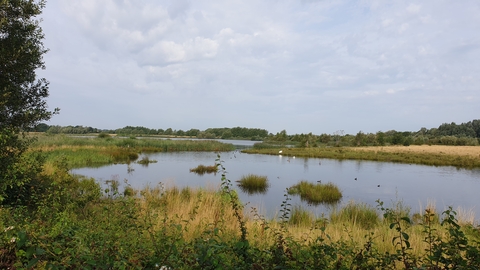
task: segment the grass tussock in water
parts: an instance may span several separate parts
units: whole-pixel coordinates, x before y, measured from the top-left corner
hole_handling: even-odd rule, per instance
[[[216,165],[198,165],[197,167],[189,169],[191,170],[189,171],[195,173],[199,175],[203,175],[207,173],[217,173],[218,169]]]
[[[151,163],[156,163],[159,161],[155,160],[150,160],[148,156],[144,156],[143,158],[137,161],[137,163],[145,166],[149,166],[147,165]]]
[[[331,183],[321,184],[323,183],[318,183],[314,184],[307,181],[301,181],[297,184],[292,186],[288,189],[288,193],[292,195],[300,195],[301,199],[313,204],[318,204],[322,203],[331,204],[337,203],[342,197],[341,191],[335,184]]]
[[[242,176],[240,180],[237,181],[239,186],[241,190],[249,194],[260,193],[265,193],[267,190],[269,186],[268,180],[267,176],[264,176],[252,174],[248,174],[243,176]]]

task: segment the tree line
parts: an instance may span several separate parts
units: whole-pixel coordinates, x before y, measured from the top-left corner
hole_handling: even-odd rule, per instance
[[[365,133],[360,131],[356,134],[346,134],[341,129],[331,134],[322,133],[324,134],[316,135],[311,133],[305,134],[287,134],[286,129],[275,134],[269,133],[266,129],[239,127],[209,128],[205,130],[191,129],[186,131],[182,130],[175,130],[171,128],[163,129],[152,129],[141,126],[128,126],[114,130],[100,129],[91,127],[79,126],[62,126],[54,125],[50,126],[44,123],[37,125],[34,131],[52,134],[81,134],[100,133],[100,132],[125,136],[135,136],[156,135],[186,137],[206,139],[244,139],[273,142],[282,143],[294,143],[301,147],[312,147],[320,145],[347,146],[370,146],[393,145],[420,145],[424,144],[447,145],[478,145],[480,138],[480,120],[476,119],[465,123],[457,124],[453,122],[441,124],[438,128],[434,128],[428,129],[424,127],[417,131],[400,131],[392,130],[384,132],[380,131],[373,133]]]

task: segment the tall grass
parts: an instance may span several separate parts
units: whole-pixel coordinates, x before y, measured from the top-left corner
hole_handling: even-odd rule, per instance
[[[335,208],[330,214],[330,221],[333,223],[346,223],[351,224],[367,230],[371,229],[378,225],[380,221],[378,214],[375,208],[363,203],[356,203],[351,200],[348,204],[340,208]]]
[[[288,222],[289,224],[304,227],[310,227],[314,223],[315,219],[314,215],[310,212],[306,210],[302,207],[297,205],[292,208]]]
[[[338,202],[342,197],[341,191],[337,186],[332,183],[325,183],[327,184],[318,183],[314,184],[307,181],[301,181],[297,184],[292,186],[288,189],[288,193],[295,195],[300,195],[301,199],[306,201],[312,204],[318,204],[323,203],[332,204]]]

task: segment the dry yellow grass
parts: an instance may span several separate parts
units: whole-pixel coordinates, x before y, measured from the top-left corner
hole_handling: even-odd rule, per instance
[[[412,145],[410,146],[389,146],[361,147],[357,147],[351,148],[352,150],[359,151],[387,152],[390,153],[419,153],[442,154],[456,156],[463,156],[480,157],[480,146],[455,146],[433,145]]]
[[[191,188],[187,191],[173,187],[166,189],[156,187],[141,191],[142,197],[138,202],[142,212],[141,216],[148,217],[155,231],[172,224],[182,224],[182,237],[187,240],[192,240],[216,228],[221,228],[219,236],[227,239],[240,238],[240,229],[228,198],[220,196],[217,188],[199,189]],[[310,227],[287,225],[286,230],[282,228],[279,222],[272,220],[257,220],[252,217],[245,216],[246,225],[248,233],[247,237],[251,244],[258,247],[265,247],[272,246],[276,240],[280,231],[286,237],[290,237],[299,243],[309,243],[321,236],[325,239],[327,244],[332,243],[337,243],[341,241],[354,244],[360,249],[368,240],[367,235],[372,236],[374,244],[380,251],[394,253],[395,248],[391,241],[399,234],[393,229],[389,229],[388,223],[380,224],[372,229],[366,230],[353,224],[341,222],[337,223],[317,223],[315,228],[313,223]],[[423,240],[425,236],[421,225],[404,226],[405,232],[410,235],[410,243],[413,249],[412,253],[421,256],[427,246]],[[433,225],[439,237],[447,238],[445,229],[437,223]],[[434,203],[427,206],[435,210]],[[325,231],[319,230],[321,226],[325,226]]]
[[[181,224],[184,230],[183,235],[184,238],[190,240],[198,237],[206,231],[216,228],[222,228],[222,234],[230,238],[234,235],[240,235],[240,230],[232,208],[227,196],[220,196],[217,189],[210,187],[206,189],[190,188],[186,188],[180,189],[174,186],[167,189],[158,186],[153,188],[146,188],[140,191],[142,198],[139,203],[143,216],[149,217],[154,229],[158,229],[165,225],[165,221],[170,224]]]

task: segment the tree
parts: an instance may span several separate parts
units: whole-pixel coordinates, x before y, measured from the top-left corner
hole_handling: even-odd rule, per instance
[[[48,120],[59,110],[49,111],[45,100],[48,96],[48,81],[43,78],[38,79],[36,73],[37,69],[44,69],[43,55],[47,52],[42,43],[44,36],[37,19],[45,5],[45,1],[21,0],[0,0],[0,203],[5,197],[7,188],[23,185],[26,180],[15,174],[19,171],[17,164],[31,141],[25,136],[25,132],[32,129],[42,121]]]

